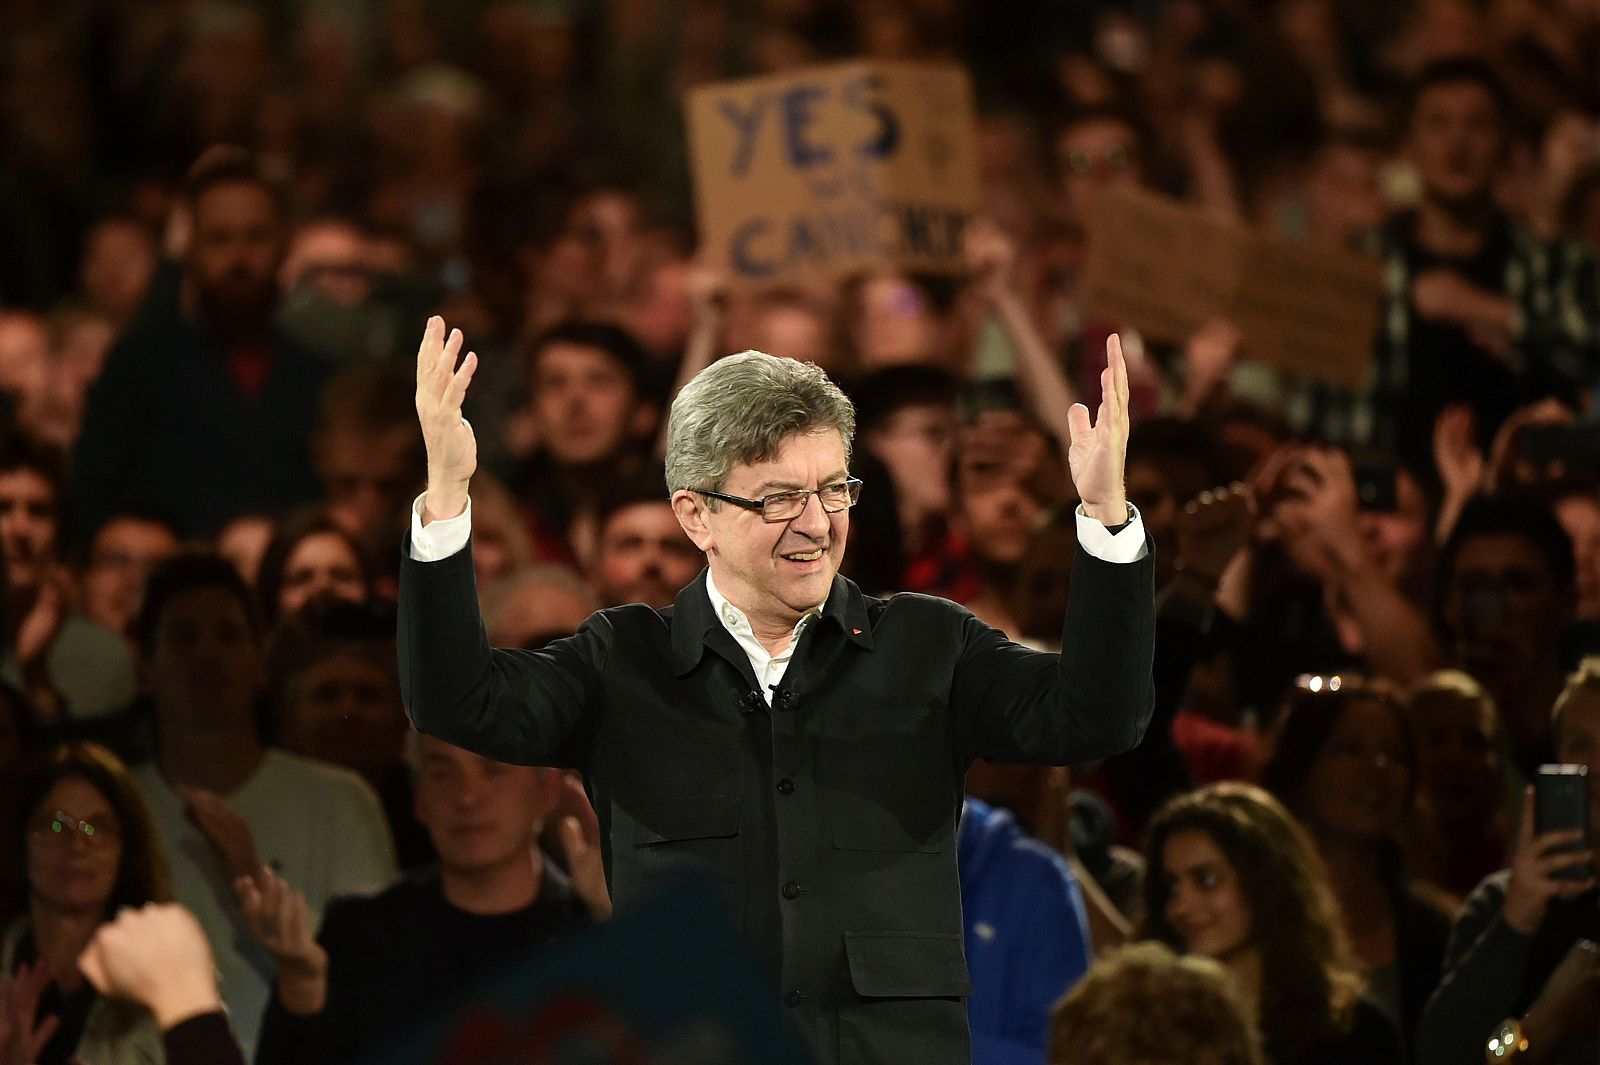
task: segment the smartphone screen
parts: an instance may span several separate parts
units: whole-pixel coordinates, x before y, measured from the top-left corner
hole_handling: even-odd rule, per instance
[[[1535,781],[1535,834],[1577,829],[1583,833],[1583,841],[1567,849],[1574,852],[1587,851],[1590,845],[1588,826],[1588,783],[1586,766],[1573,764],[1546,764],[1539,767]],[[1562,869],[1553,875],[1558,879],[1581,880],[1591,875],[1587,865],[1574,865]]]

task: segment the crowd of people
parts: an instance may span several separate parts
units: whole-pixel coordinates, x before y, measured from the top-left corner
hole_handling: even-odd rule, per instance
[[[478,442],[471,554],[486,629],[496,646],[542,649],[606,605],[668,606],[703,566],[663,487],[664,413],[677,388],[721,354],[749,348],[819,364],[855,402],[858,499],[844,572],[868,594],[936,593],[1035,648],[1059,641],[1074,558],[1068,408],[1097,405],[1108,335],[1122,335],[1133,397],[1126,489],[1154,541],[1157,577],[1156,716],[1138,750],[1070,769],[976,764],[959,837],[975,1062],[1461,1063],[1497,1059],[1591,1065],[1600,1057],[1600,786],[1590,782],[1586,830],[1538,831],[1532,784],[1546,762],[1600,767],[1600,11],[1585,0],[1182,0],[1050,5],[904,0],[317,2],[11,2],[0,14],[0,547],[5,625],[1,670],[0,1059],[21,1064],[218,1061],[231,1039],[254,1062],[356,1061],[473,986],[610,914],[599,826],[576,774],[498,763],[409,730],[396,663],[394,604],[404,536],[425,477],[412,346],[435,312],[471,335],[479,367],[466,412]],[[680,105],[688,88],[845,57],[960,59],[976,86],[984,197],[954,277],[873,270],[832,284],[743,290],[695,249]],[[1382,258],[1381,328],[1365,386],[1338,390],[1255,362],[1237,325],[1220,317],[1174,345],[1096,316],[1080,302],[1087,222],[1117,187],[1145,187],[1275,236]]]

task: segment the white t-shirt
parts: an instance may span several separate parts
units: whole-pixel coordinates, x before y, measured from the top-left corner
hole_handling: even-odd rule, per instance
[[[357,774],[269,747],[257,771],[226,800],[249,823],[259,859],[307,896],[313,929],[319,926],[324,907],[334,896],[374,891],[394,881],[397,871],[390,831],[376,794]],[[184,813],[183,804],[152,761],[134,771],[171,863],[175,900],[193,911],[206,931],[218,964],[222,997],[247,1058],[252,1058],[275,972],[270,956],[250,935],[226,875],[204,837]]]

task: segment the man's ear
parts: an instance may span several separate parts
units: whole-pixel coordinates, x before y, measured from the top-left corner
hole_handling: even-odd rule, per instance
[[[709,523],[706,499],[698,494],[681,488],[672,494],[671,503],[674,513],[685,533],[701,552],[710,552],[714,545],[714,536]]]

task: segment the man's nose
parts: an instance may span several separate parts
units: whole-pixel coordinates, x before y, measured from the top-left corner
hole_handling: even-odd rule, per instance
[[[805,497],[803,509],[789,524],[795,531],[815,538],[819,538],[826,535],[829,525],[829,515],[822,505],[820,496],[814,493]]]

